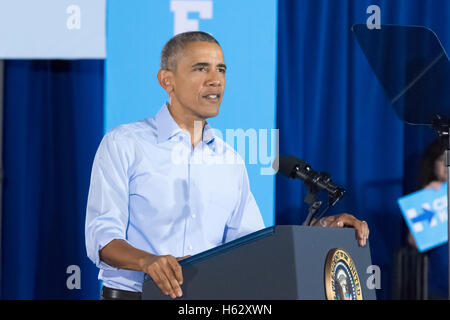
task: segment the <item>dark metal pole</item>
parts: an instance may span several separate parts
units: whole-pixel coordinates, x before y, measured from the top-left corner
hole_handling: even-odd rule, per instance
[[[3,186],[3,166],[2,162],[3,156],[3,98],[4,76],[4,60],[0,60],[0,249],[2,246],[1,240],[2,238],[2,206],[3,198],[2,200]],[[1,278],[2,270],[2,256],[0,251],[0,287],[2,283],[2,276]],[[0,293],[0,298],[4,294]]]
[[[447,209],[448,231],[448,240],[447,238],[448,252],[449,256],[448,257],[448,298],[450,301],[450,132],[448,132],[447,137],[447,149],[445,152],[445,157],[447,172]]]
[[[444,122],[441,116],[437,115],[436,116],[432,126],[435,130],[440,138],[444,139],[444,142],[446,142],[445,157],[445,166],[447,170],[447,229],[448,227],[447,234],[448,258],[448,300],[450,300],[450,123],[448,118]]]

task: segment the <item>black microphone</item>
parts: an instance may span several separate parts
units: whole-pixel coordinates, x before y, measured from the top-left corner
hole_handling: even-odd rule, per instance
[[[324,172],[318,173],[312,169],[309,164],[291,155],[287,157],[280,155],[273,164],[273,168],[276,170],[278,169],[280,173],[290,178],[296,178],[304,181],[309,188],[324,190],[328,192],[330,197],[330,206],[334,206],[344,195],[346,191],[331,181],[331,178],[329,174]]]

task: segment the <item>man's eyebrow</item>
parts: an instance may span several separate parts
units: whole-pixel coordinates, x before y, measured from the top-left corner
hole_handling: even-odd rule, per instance
[[[209,63],[205,62],[197,62],[199,63],[194,63],[196,64],[192,65],[192,68],[199,67],[206,67],[210,65]]]
[[[210,66],[210,63],[204,62],[199,62],[192,65],[192,68],[201,67],[206,67]],[[217,67],[226,69],[226,65],[224,64],[218,64]]]

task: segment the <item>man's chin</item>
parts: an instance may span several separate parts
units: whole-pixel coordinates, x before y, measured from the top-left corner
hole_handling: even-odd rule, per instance
[[[209,114],[208,114],[207,118],[212,118],[216,117],[219,113],[219,110],[216,111],[211,113]]]
[[[202,118],[211,118],[216,117],[219,113],[219,106],[214,106],[216,107],[207,106],[209,107],[205,107],[202,111]]]

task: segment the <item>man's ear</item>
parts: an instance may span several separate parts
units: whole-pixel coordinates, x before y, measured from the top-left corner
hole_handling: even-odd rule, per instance
[[[171,71],[167,70],[160,69],[157,74],[157,77],[160,84],[163,89],[169,94],[173,91],[173,74]]]

